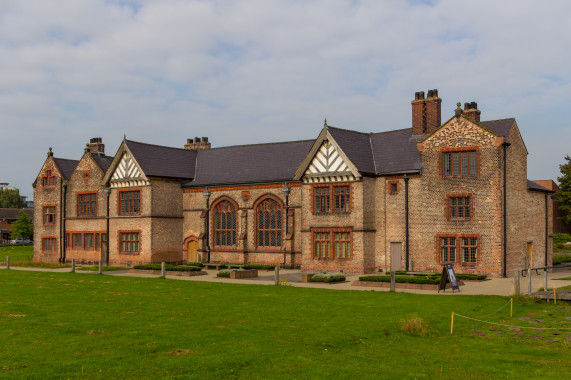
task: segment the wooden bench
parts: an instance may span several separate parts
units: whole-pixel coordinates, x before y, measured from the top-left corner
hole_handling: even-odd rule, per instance
[[[227,264],[228,268],[235,269],[243,269],[244,267],[244,265],[236,264]]]
[[[249,278],[258,277],[258,270],[256,269],[250,269],[248,270],[231,271],[230,274],[230,279],[236,279]]]
[[[207,269],[214,269],[219,270],[225,264],[209,263],[204,263],[204,268]]]

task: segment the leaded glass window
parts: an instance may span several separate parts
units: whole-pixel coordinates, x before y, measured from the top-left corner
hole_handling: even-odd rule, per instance
[[[237,238],[237,210],[234,204],[228,200],[222,200],[214,206],[214,245],[218,247],[235,247]]]
[[[258,204],[256,209],[257,221],[257,246],[262,247],[279,248],[282,244],[282,218],[283,210],[280,204],[275,200],[271,198],[267,198]]]

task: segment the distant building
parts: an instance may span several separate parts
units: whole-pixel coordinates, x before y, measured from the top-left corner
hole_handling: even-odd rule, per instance
[[[25,213],[33,220],[34,209],[32,208],[16,209],[18,208],[0,208],[0,244],[8,244],[11,239],[11,234],[13,230],[12,224],[19,218],[21,210]]]
[[[412,127],[380,133],[365,133],[324,125],[316,139],[213,148],[207,138],[188,139],[183,149],[148,144],[124,139],[114,157],[106,156],[101,138],[92,138],[80,160],[55,159],[51,149],[34,183],[35,217],[34,261],[103,261],[120,266],[163,261],[182,262],[200,261],[281,264],[309,271],[342,271],[346,273],[374,273],[397,270],[439,271],[444,264],[454,264],[457,272],[484,273],[494,276],[510,275],[514,269],[551,263],[553,204],[545,201],[553,191],[527,179],[527,151],[514,118],[481,122],[477,103],[467,103],[442,125],[441,121],[441,101],[436,90],[416,93],[412,105]]]
[[[566,224],[561,220],[559,218],[565,215],[567,215],[570,213],[560,209],[561,203],[557,201],[557,198],[553,196],[554,197],[549,197],[549,201],[553,210],[553,218],[552,222],[553,228],[553,233],[567,233],[571,234],[571,224]],[[552,180],[536,180],[532,182],[534,182],[541,186],[550,190],[555,191],[559,190],[558,185]]]

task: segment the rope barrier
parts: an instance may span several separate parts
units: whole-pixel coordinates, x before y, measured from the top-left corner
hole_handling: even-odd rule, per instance
[[[504,308],[509,304],[512,302],[511,299],[506,303],[506,304],[501,307],[496,311],[490,314],[483,315],[483,317],[491,316],[492,315],[496,314]]]
[[[535,326],[521,326],[511,325],[494,322],[485,321],[470,317],[461,315],[454,312],[454,316],[458,317],[462,317],[468,319],[484,323],[502,326],[507,327],[515,327],[521,329],[532,329],[553,330],[571,330],[571,328],[563,328],[565,327],[554,328]]]

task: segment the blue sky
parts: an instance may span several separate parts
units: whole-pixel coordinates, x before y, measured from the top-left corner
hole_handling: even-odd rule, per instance
[[[316,138],[326,116],[330,125],[367,132],[374,132],[411,127],[411,102],[415,92],[437,88],[442,99],[442,121],[453,115],[456,102],[477,101],[484,120],[515,117],[528,149],[528,179],[556,179],[565,154],[571,154],[571,130],[568,119],[571,72],[567,48],[571,43],[571,1],[501,1],[284,1],[262,0],[222,1],[0,0],[0,181],[18,187],[24,195],[32,196],[32,184],[51,146],[57,157],[79,159],[89,138],[102,136],[108,155],[114,155],[125,133],[129,139],[183,148],[186,138],[208,136],[214,147],[220,146]]]

